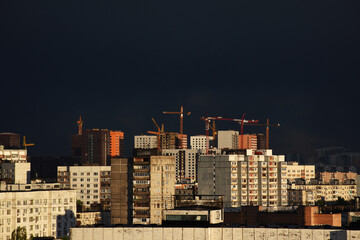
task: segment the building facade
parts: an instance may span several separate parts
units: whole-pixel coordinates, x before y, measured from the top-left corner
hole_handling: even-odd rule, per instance
[[[139,136],[134,136],[134,148],[137,149],[151,149],[158,148],[158,138],[157,136],[149,135],[141,135]]]
[[[198,195],[224,195],[224,208],[237,207],[249,205],[276,206],[287,205],[287,164],[284,160],[284,155],[272,155],[272,150],[245,150],[245,154],[241,155],[208,155],[200,156],[198,164]]]
[[[292,184],[290,189],[288,191],[289,195],[288,197],[289,201],[289,205],[315,205],[316,201],[322,200],[326,202],[333,202],[337,201],[339,197],[344,199],[346,201],[353,199],[357,194],[357,187],[354,182],[350,184]]]
[[[30,164],[27,160],[27,150],[23,149],[5,149],[1,145],[0,152],[0,180],[5,182],[9,184],[26,184],[30,183]]]
[[[0,133],[0,145],[2,145],[5,147],[3,148],[13,149],[17,149],[21,148],[20,134],[10,133]]]
[[[72,156],[81,156],[82,162],[89,165],[98,165],[103,166],[110,165],[110,160],[111,156],[122,156],[124,153],[124,133],[120,131],[115,131],[104,129],[87,129],[80,135],[72,135]]]
[[[357,174],[353,172],[320,172],[318,173],[319,177],[319,181],[320,179],[323,184],[329,184],[331,181],[335,180],[340,182],[338,183],[343,183],[347,181],[348,180],[356,180],[356,178]]]
[[[85,207],[90,207],[91,204],[102,204],[104,209],[110,209],[111,189],[111,166],[58,166],[58,183],[60,183],[62,188],[68,188],[76,190],[77,196],[77,200],[81,200]]]
[[[306,181],[307,182],[311,181],[310,180],[315,178],[315,165],[298,165],[298,162],[287,162],[287,176],[290,182],[294,183],[296,180],[297,179],[302,179]]]
[[[239,135],[239,149],[258,149],[257,135],[255,134],[245,134],[243,135]]]
[[[181,183],[185,182],[192,183],[196,182],[196,178],[197,174],[196,170],[197,166],[197,162],[199,158],[200,154],[200,150],[188,149],[166,149],[162,151],[162,155],[167,156],[174,156],[175,158],[175,165],[176,181],[177,183]]]
[[[163,209],[173,209],[173,196],[175,193],[175,159],[171,156],[152,156],[143,158],[145,157],[134,158],[133,179],[133,224],[156,224],[161,225],[162,221]]]
[[[239,132],[237,131],[230,130],[226,131],[218,131],[218,149],[239,149]]]
[[[45,236],[58,238],[68,236],[71,227],[75,227],[76,223],[75,217],[76,215],[76,191],[72,190],[24,190],[22,191],[12,191],[0,192],[0,239],[7,240],[11,239],[12,232],[18,227],[25,227],[28,236],[41,237]]]

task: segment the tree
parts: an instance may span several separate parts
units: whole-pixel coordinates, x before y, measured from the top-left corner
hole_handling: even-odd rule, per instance
[[[26,229],[25,227],[19,227],[13,231],[11,236],[11,240],[27,240],[27,236]]]
[[[76,200],[77,212],[82,212],[83,210],[83,202],[80,200]]]

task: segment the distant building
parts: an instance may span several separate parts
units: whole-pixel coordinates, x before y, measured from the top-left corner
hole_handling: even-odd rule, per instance
[[[326,202],[333,202],[337,201],[339,197],[344,199],[344,200],[348,201],[354,198],[357,194],[357,187],[354,180],[352,183],[344,184],[323,184],[319,183],[315,184],[309,183],[311,184],[292,184],[290,189],[288,189],[289,197],[288,196],[289,201],[289,205],[293,205],[295,206],[302,205],[306,206],[311,205],[315,205],[316,201],[323,200]]]
[[[334,180],[337,180],[340,184],[344,183],[348,180],[354,180],[355,182],[357,174],[353,172],[320,172],[318,173],[319,177],[318,176],[319,180],[324,184],[328,184],[332,182],[334,182]]]
[[[105,129],[87,129],[80,135],[72,135],[72,156],[81,156],[82,163],[86,164],[103,166],[110,165],[110,158],[116,156],[122,156],[124,153],[124,133],[120,131],[113,131]]]
[[[315,165],[298,165],[298,163],[296,162],[287,162],[287,177],[291,183],[296,181],[296,179],[302,179],[308,182],[312,179],[316,178],[315,177]]]
[[[200,155],[200,151],[199,150],[187,149],[165,149],[162,151],[162,155],[167,156],[175,156],[175,164],[176,182],[178,183],[187,182],[192,183],[196,182],[196,175],[197,177],[196,169],[196,165]]]
[[[21,138],[20,134],[10,133],[0,133],[0,145],[2,145],[7,149],[17,149],[21,148],[21,143],[20,138]]]
[[[35,237],[53,237],[58,238],[68,236],[71,227],[75,227],[76,223],[75,219],[76,213],[76,191],[72,190],[40,189],[42,190],[31,189],[31,185],[16,185],[13,191],[8,191],[0,192],[0,222],[1,224],[0,239],[11,239],[12,232],[18,227],[25,227],[28,236],[32,235]],[[24,187],[21,191],[15,189],[23,187]]]
[[[243,136],[239,135],[239,144],[238,149],[258,149],[257,146],[258,144],[257,139],[257,135],[255,134],[244,134]]]
[[[257,138],[257,149],[266,149],[266,136],[264,134],[258,133],[256,134]]]
[[[229,130],[227,131],[218,131],[218,149],[238,149],[239,147],[239,132],[237,131]]]
[[[153,135],[142,135],[138,136],[134,136],[134,148],[137,149],[153,149],[158,148],[158,137]]]
[[[198,164],[198,195],[224,195],[224,208],[235,208],[248,205],[277,206],[287,205],[287,164],[284,160],[284,155],[272,155],[272,150],[245,150],[245,154],[231,155],[208,155],[200,156]]]
[[[124,132],[120,131],[110,131],[110,156],[113,157],[118,157],[124,155]]]
[[[197,136],[191,136],[190,139],[190,148],[194,150],[206,150],[206,142],[207,140],[205,135],[199,135]],[[213,140],[213,138],[212,136],[208,136],[208,140],[211,141]],[[210,149],[210,145],[209,143],[209,147]]]
[[[111,166],[58,166],[58,183],[60,183],[62,188],[68,188],[76,190],[77,195],[77,199],[83,202],[84,206],[89,208],[93,204],[102,204],[104,209],[110,209],[111,189],[110,185],[111,179],[110,177],[111,173]]]
[[[26,184],[30,183],[30,164],[27,160],[27,150],[23,149],[5,149],[1,145],[0,152],[0,181],[4,181],[9,184]]]

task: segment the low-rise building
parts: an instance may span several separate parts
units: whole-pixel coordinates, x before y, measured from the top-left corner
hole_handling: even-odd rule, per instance
[[[275,226],[273,225],[282,226],[310,226],[329,225],[335,227],[341,227],[341,213],[335,214],[330,213],[328,214],[323,214],[319,212],[319,208],[317,206],[311,207],[300,207],[296,210],[284,211],[277,211],[273,212],[263,211],[261,206],[246,206],[241,208],[241,212],[237,213],[225,213],[225,223],[232,224],[242,224],[248,226],[254,227],[263,226]]]
[[[319,183],[315,184],[292,184],[290,189],[288,191],[289,195],[288,197],[289,201],[289,205],[302,205],[306,206],[311,205],[315,205],[316,201],[322,200],[326,202],[334,202],[338,200],[338,198],[342,198],[346,201],[353,199],[357,194],[357,188],[355,182],[347,184],[323,184]]]

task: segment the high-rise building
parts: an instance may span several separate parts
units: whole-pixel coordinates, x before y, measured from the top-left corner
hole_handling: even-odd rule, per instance
[[[120,131],[110,131],[110,156],[113,157],[119,157],[123,155],[124,153],[124,132]]]
[[[17,149],[21,148],[20,136],[19,134],[11,133],[0,133],[0,145],[2,145],[7,149]]]
[[[239,135],[239,149],[258,149],[257,146],[257,135],[255,134],[245,134],[243,135]]]
[[[206,145],[207,137],[204,135],[200,135],[196,136],[191,136],[190,139],[190,145],[191,149],[200,150],[206,150]],[[208,136],[208,140],[211,141],[213,140],[213,138],[212,136]],[[209,143],[209,147],[210,149],[210,145]]]
[[[257,138],[257,149],[266,149],[266,137],[265,135],[261,133],[258,133],[256,134]]]
[[[239,149],[239,133],[238,131],[228,130],[226,131],[218,131],[218,149]]]
[[[224,195],[224,207],[238,207],[248,205],[277,206],[287,205],[287,166],[283,155],[272,155],[272,150],[244,150],[245,154],[233,155],[208,155],[200,156],[198,164],[198,195]]]
[[[110,182],[111,166],[58,166],[58,183],[60,183],[62,188],[68,188],[76,190],[77,196],[77,200],[81,200],[85,207],[89,207],[93,204],[99,204],[101,203],[104,209],[110,209],[110,203],[111,195]]]
[[[200,155],[200,151],[199,150],[189,149],[166,149],[162,151],[162,155],[165,156],[174,156],[175,158],[175,170],[176,182],[179,183],[192,183],[196,182],[196,167],[197,161]]]
[[[111,161],[111,224],[132,224],[133,208],[132,204],[133,196],[133,173],[133,160],[126,158],[112,158]]]
[[[164,209],[173,209],[173,196],[175,193],[175,160],[173,156],[149,156],[147,157],[135,157],[130,160],[124,158],[112,159],[112,179],[111,220],[112,224],[162,224],[162,214]]]
[[[142,135],[138,136],[134,136],[134,148],[137,149],[151,149],[158,148],[158,137],[153,135]]]
[[[122,156],[124,153],[124,140],[124,133],[120,131],[113,131],[105,129],[87,129],[80,135],[72,135],[72,156],[81,156],[82,160],[82,163],[86,164],[95,165],[99,165],[103,166],[110,165],[110,160],[111,156]]]

